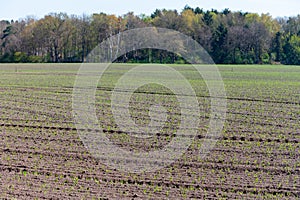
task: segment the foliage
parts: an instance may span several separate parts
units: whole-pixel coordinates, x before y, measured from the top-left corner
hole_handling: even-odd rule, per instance
[[[216,63],[237,64],[266,64],[270,63],[299,64],[300,53],[299,48],[300,24],[300,15],[295,17],[274,19],[268,14],[263,14],[236,12],[232,12],[228,8],[220,12],[216,10],[206,11],[198,7],[194,8],[186,5],[181,12],[176,10],[156,9],[151,16],[141,15],[135,15],[132,11],[120,17],[103,13],[96,13],[90,16],[84,15],[80,16],[72,15],[70,16],[64,13],[52,13],[40,19],[27,18],[20,21],[0,21],[0,62],[83,62],[94,47],[109,37],[126,30],[151,26],[173,29],[190,36],[202,45],[210,54]],[[122,59],[118,59],[118,62],[141,62],[180,63],[180,58],[174,59],[173,55],[157,50],[153,51],[150,58],[150,51],[140,50],[127,53]]]
[[[300,64],[300,36],[295,35],[291,35],[293,36],[288,37],[287,41],[284,47],[283,47],[285,55],[285,63],[291,64],[298,65]]]

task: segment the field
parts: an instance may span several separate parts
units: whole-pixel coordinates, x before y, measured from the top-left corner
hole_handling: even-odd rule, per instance
[[[211,152],[203,160],[198,154],[208,128],[210,107],[207,87],[199,75],[192,69],[184,66],[174,65],[173,68],[182,73],[189,81],[196,93],[201,113],[197,136],[184,155],[170,165],[155,172],[132,173],[119,171],[103,164],[99,159],[94,158],[85,147],[78,134],[74,122],[72,111],[72,96],[74,83],[80,64],[1,64],[0,69],[0,135],[0,199],[7,199],[166,199],[298,199],[300,195],[300,66],[265,66],[261,65],[247,66],[222,65],[218,67],[223,78],[227,95],[227,116],[222,135]],[[108,138],[121,148],[132,151],[150,151],[161,148],[172,139],[177,128],[180,111],[174,97],[161,87],[152,86],[140,88],[139,92],[134,95],[130,104],[131,114],[136,123],[141,125],[149,123],[148,109],[153,101],[163,102],[167,109],[169,117],[162,134],[157,134],[150,139],[138,140],[119,130],[113,119],[110,107],[110,98],[114,84],[132,65],[116,64],[103,75],[96,92],[97,117]],[[166,99],[160,98],[167,95]]]

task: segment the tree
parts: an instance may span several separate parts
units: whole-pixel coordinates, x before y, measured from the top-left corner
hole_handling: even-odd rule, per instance
[[[286,33],[288,33],[292,35],[300,35],[300,15],[296,16],[298,17],[289,17],[289,18],[286,22],[283,28],[284,28]]]
[[[253,48],[251,42],[251,33],[249,29],[243,26],[233,26],[228,28],[227,39],[226,45],[225,47],[227,50],[227,55],[224,60],[223,63],[242,64],[242,63],[249,64],[254,63]]]
[[[215,62],[218,63],[223,63],[227,55],[226,50],[226,45],[225,47],[227,36],[228,31],[226,27],[221,23],[213,34],[212,41],[212,56]]]
[[[179,31],[190,36],[198,42],[208,51],[217,63],[267,63],[274,61],[290,64],[298,63],[299,51],[298,46],[298,42],[300,35],[300,15],[294,17],[273,19],[269,14],[263,14],[236,12],[225,9],[220,12],[216,10],[206,11],[197,7],[195,9],[187,5],[183,9],[180,14],[176,10],[156,9],[151,16],[143,15],[135,15],[132,11],[120,17],[103,13],[79,16],[73,15],[69,16],[64,13],[54,13],[47,15],[40,19],[36,19],[28,17],[20,21],[0,21],[0,62],[83,62],[92,49],[105,40],[109,39],[109,46],[107,52],[113,60],[120,49],[121,36],[119,33],[125,30],[150,26],[166,28]],[[175,62],[179,57],[164,51],[147,49],[127,53],[122,59],[118,59],[119,62],[137,61],[148,62]],[[109,38],[116,35],[115,40]]]
[[[182,32],[188,35],[192,35],[192,34],[194,31],[193,27],[193,23],[195,20],[195,16],[194,12],[190,9],[188,9],[184,10],[181,14],[181,25],[179,29]]]
[[[81,58],[81,62],[85,61],[86,58],[90,50],[92,49],[90,45],[91,43],[92,38],[89,37],[90,29],[90,17],[86,16],[87,15],[82,15],[78,21],[78,28],[79,46],[79,54]]]
[[[185,5],[184,9],[182,10],[184,11],[189,10],[193,12],[194,12],[194,9],[188,5]]]
[[[232,12],[228,9],[230,8],[225,8],[222,12],[222,14],[227,15],[231,13]]]
[[[194,21],[193,19],[192,29],[194,30],[192,34],[193,39],[194,39],[205,49],[209,52],[211,51],[211,43],[212,33],[210,27],[204,23],[202,14],[198,14],[197,16],[196,14]]]
[[[255,63],[258,64],[262,64],[263,62],[263,57],[267,54],[270,47],[271,41],[271,35],[270,33],[264,25],[263,23],[254,23],[248,28],[250,28],[251,40],[251,45],[253,48],[255,55]]]
[[[300,37],[296,35],[292,35],[287,38],[287,41],[283,48],[284,52],[286,56],[285,61],[286,64],[296,65],[300,65]]]
[[[194,11],[194,12],[196,15],[199,14],[203,14],[204,13],[203,9],[202,9],[198,7],[196,7]]]
[[[281,32],[277,32],[274,40],[274,50],[276,54],[276,56],[275,61],[277,62],[281,62],[283,55],[283,49],[282,40],[282,36]]]
[[[179,30],[181,26],[181,20],[179,15],[177,11],[175,10],[163,10],[160,16],[154,18],[153,23],[154,26],[159,27],[171,29],[175,30]]]
[[[208,26],[212,25],[213,21],[213,17],[212,12],[209,11],[205,12],[205,13],[203,17],[203,20],[206,25]]]
[[[158,9],[156,9],[152,15],[151,13],[151,18],[153,19],[157,17],[161,17],[162,15],[162,11]]]
[[[123,17],[125,21],[124,20],[127,31],[129,29],[141,28],[146,26],[145,21],[144,22],[145,17],[141,16],[141,17],[140,19],[137,15],[136,17],[133,12],[130,12],[128,13]]]
[[[0,33],[0,47],[1,51],[0,56],[2,55],[4,59],[4,62],[14,62],[14,53],[21,49],[21,41],[20,36],[25,26],[26,25],[22,22],[15,21],[14,23],[13,19],[11,22],[6,21],[2,21],[1,24],[2,33]]]

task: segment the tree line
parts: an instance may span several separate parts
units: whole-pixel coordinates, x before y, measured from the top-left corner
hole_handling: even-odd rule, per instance
[[[181,12],[174,10],[158,9],[149,16],[143,15],[135,15],[132,11],[120,17],[103,13],[88,15],[68,15],[64,13],[51,13],[38,20],[30,17],[17,21],[0,20],[0,62],[28,62],[32,63],[51,62],[83,62],[91,50],[107,38],[126,30],[151,26],[171,29],[179,31],[191,37],[202,45],[211,56],[216,63],[223,64],[263,64],[276,63],[300,65],[300,16],[273,19],[269,14],[261,14],[242,12],[233,12],[228,9],[221,11],[214,10],[206,11],[198,7],[194,9],[186,5]],[[186,62],[179,56],[159,50],[151,50],[151,59],[148,50],[138,50],[129,53],[116,61],[123,62],[146,62],[169,63],[182,63]]]

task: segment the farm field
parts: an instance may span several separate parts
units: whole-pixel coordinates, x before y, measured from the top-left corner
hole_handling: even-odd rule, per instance
[[[200,109],[200,123],[196,138],[182,157],[169,166],[155,172],[146,172],[138,174],[119,171],[105,165],[99,160],[94,158],[85,147],[78,134],[73,120],[72,107],[73,86],[80,64],[0,64],[0,197],[4,199],[154,199],[299,199],[300,193],[300,66],[262,65],[218,65],[223,79],[227,95],[227,116],[222,135],[211,152],[203,160],[198,154],[208,128],[210,107],[208,93],[205,83],[196,71],[183,65],[173,65],[173,68],[182,73],[189,81],[196,93]],[[137,140],[120,131],[114,121],[110,107],[110,97],[116,81],[127,71],[136,65],[124,64],[116,64],[103,75],[96,92],[97,117],[108,138],[121,148],[132,151],[150,151],[160,148],[167,144],[176,130],[180,112],[176,99],[165,90],[155,86],[143,87],[132,97],[131,114],[137,124],[143,125],[150,122],[147,108],[155,101],[163,102],[169,114],[169,123],[165,125],[162,134],[158,134],[149,139]],[[160,98],[166,96],[165,100]]]

